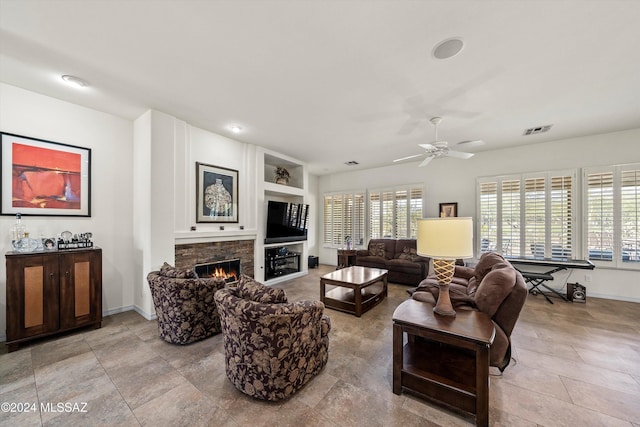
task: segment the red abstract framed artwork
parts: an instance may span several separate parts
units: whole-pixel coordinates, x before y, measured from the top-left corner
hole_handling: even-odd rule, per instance
[[[0,198],[2,215],[14,215],[18,213],[25,215],[64,216],[90,216],[91,149],[6,133],[1,133],[1,150],[0,173],[2,181]]]

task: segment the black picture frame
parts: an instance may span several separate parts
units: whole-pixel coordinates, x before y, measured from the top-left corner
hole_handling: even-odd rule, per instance
[[[222,167],[196,162],[196,223],[238,223],[238,171]]]

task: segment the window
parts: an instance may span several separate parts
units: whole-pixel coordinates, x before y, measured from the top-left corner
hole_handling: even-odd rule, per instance
[[[584,185],[585,219],[585,252],[589,259],[603,266],[640,268],[640,164],[594,168],[585,168],[583,176]]]
[[[365,234],[365,200],[364,191],[360,192],[333,194],[325,194],[324,199],[324,210],[323,221],[324,227],[323,240],[324,244],[334,246],[341,246],[345,244],[345,239],[349,236],[354,245],[360,245],[364,244]]]
[[[545,257],[570,258],[574,256],[573,241],[574,223],[573,199],[572,195],[575,179],[575,171],[560,171],[531,174],[482,178],[478,179],[478,245],[479,253],[490,251],[497,251],[507,256],[522,257]]]
[[[417,232],[417,220],[423,217],[423,190],[421,186],[409,186],[401,188],[385,190],[375,190],[369,192],[369,236],[371,239],[378,238],[416,238]]]

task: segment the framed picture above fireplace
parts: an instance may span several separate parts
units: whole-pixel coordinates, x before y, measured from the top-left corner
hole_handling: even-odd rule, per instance
[[[217,166],[196,162],[196,223],[238,223],[238,171]]]

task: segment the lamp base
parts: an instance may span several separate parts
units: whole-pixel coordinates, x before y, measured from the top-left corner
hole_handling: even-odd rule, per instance
[[[449,288],[449,284],[445,284],[439,283],[439,296],[436,305],[433,310],[437,315],[455,317],[456,313],[453,307],[450,299]]]
[[[455,260],[433,259],[434,270],[439,286],[439,294],[437,303],[433,310],[437,315],[454,317],[456,313],[450,300],[449,287],[454,271]]]

